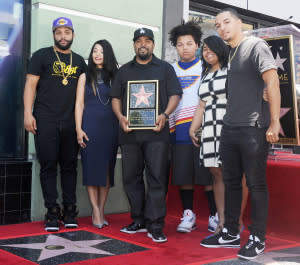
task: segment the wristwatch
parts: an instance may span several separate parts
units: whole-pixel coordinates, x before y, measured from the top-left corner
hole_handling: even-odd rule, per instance
[[[166,117],[167,121],[169,119],[169,115],[167,113],[163,112],[162,114]]]

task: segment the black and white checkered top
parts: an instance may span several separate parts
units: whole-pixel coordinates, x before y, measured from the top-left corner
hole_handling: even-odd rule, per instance
[[[209,72],[203,77],[198,93],[201,100],[206,102],[205,109],[203,116],[202,125],[202,136],[200,154],[200,163],[207,167],[219,167],[221,163],[219,152],[219,148],[221,131],[223,124],[223,117],[226,111],[226,105],[227,101],[226,94],[226,90],[227,68],[223,69],[220,69],[215,72]]]

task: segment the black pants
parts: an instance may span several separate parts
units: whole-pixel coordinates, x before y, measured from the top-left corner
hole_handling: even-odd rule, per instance
[[[38,159],[40,163],[40,180],[46,208],[50,208],[58,206],[56,201],[58,196],[57,189],[57,163],[60,167],[61,182],[63,205],[65,206],[74,205],[76,202],[76,192],[77,170],[77,161],[78,147],[75,126],[74,122],[54,122],[43,120],[37,120],[37,133],[35,136],[35,142]]]
[[[131,217],[136,223],[145,224],[148,229],[159,229],[164,227],[164,220],[166,213],[166,195],[168,175],[169,170],[168,167],[168,143],[162,142],[144,142],[137,144],[129,144],[121,145],[122,157],[122,162],[123,180],[124,188],[128,197],[131,208]],[[147,194],[145,194],[145,186],[143,176],[144,168],[146,173],[147,189]]]
[[[224,185],[225,183],[225,226],[232,235],[240,233],[238,229],[242,195],[242,187],[241,183],[243,171],[246,175],[247,185],[249,189],[251,198],[251,219],[252,223],[249,227],[251,234],[257,236],[263,241],[265,238],[267,217],[268,213],[268,194],[265,171],[268,152],[268,144],[265,137],[266,129],[255,127],[237,127],[223,126],[221,135],[220,152],[222,162]]]

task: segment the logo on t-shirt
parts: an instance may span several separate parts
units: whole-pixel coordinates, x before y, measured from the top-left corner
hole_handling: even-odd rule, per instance
[[[71,67],[71,65],[67,65],[63,62],[62,61],[61,65],[59,61],[55,61],[53,64],[53,72],[55,72],[51,75],[59,76],[63,76],[62,72],[66,75],[68,75],[73,78],[78,78],[75,76],[71,76],[77,73],[78,66],[75,66]]]
[[[178,76],[178,79],[183,90],[184,89],[185,89],[193,85],[200,77],[201,76],[196,75],[194,76]]]

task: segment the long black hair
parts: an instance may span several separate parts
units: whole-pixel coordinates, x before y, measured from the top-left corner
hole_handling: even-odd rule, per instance
[[[118,70],[118,64],[116,59],[114,53],[113,49],[111,45],[107,40],[103,39],[95,42],[92,47],[89,56],[88,60],[87,75],[87,84],[92,87],[95,95],[96,95],[96,91],[95,84],[99,76],[99,71],[97,71],[97,67],[93,60],[92,56],[95,45],[98,44],[102,46],[103,50],[103,67],[101,73],[103,81],[106,85],[110,86],[110,85],[114,78]]]
[[[169,40],[174,47],[176,47],[177,43],[177,39],[181,36],[190,35],[192,36],[196,44],[198,44],[199,47],[201,43],[202,33],[202,31],[200,25],[199,26],[199,21],[195,20],[188,21],[186,24],[184,20],[182,20],[180,25],[178,25],[171,29],[171,30],[169,33]]]
[[[221,69],[226,68],[228,64],[229,48],[220,37],[214,35],[208,37],[203,40],[203,44],[201,50],[201,55],[203,71],[202,74],[211,68],[211,65],[206,62],[203,57],[203,50],[204,44],[206,44],[208,48],[212,51],[217,55],[220,66]]]

